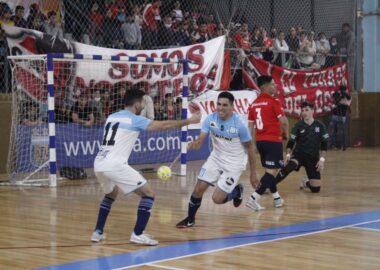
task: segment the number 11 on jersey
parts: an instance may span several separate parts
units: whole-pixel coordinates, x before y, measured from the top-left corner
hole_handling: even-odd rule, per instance
[[[115,144],[115,139],[114,141],[116,134],[117,130],[119,126],[119,122],[116,123],[112,125],[112,124],[110,121],[105,127],[105,134],[103,140],[102,145],[106,145],[111,146]],[[112,132],[111,136],[107,142],[107,138],[111,124],[112,126]]]

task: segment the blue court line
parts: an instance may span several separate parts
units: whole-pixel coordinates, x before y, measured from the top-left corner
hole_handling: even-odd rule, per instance
[[[380,233],[380,222],[374,222],[366,224],[365,224],[354,226],[357,228],[362,228],[369,229],[375,231],[379,231]]]
[[[84,269],[99,270],[109,270],[124,269],[161,261],[165,261],[207,253],[239,247],[257,244],[267,242],[319,233],[354,226],[359,226],[363,224],[376,222],[380,221],[380,210],[371,211],[351,214],[307,222],[278,227],[250,232],[234,234],[226,237],[213,239],[192,241],[167,246],[144,249],[128,253],[69,263],[61,265],[42,268],[38,270],[80,270]]]

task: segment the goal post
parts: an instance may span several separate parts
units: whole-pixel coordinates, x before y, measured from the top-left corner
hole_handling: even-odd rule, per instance
[[[184,59],[170,58],[141,57],[118,55],[114,56],[54,53],[41,56],[9,56],[13,64],[12,72],[15,106],[13,113],[11,140],[11,145],[8,160],[8,172],[14,183],[22,185],[32,185],[36,181],[44,181],[51,187],[56,187],[61,168],[69,164],[87,168],[93,161],[95,148],[100,146],[99,138],[102,127],[101,121],[90,128],[86,127],[86,122],[77,119],[81,112],[75,113],[83,93],[77,96],[78,86],[78,79],[75,72],[79,70],[84,70],[89,74],[87,83],[92,83],[91,94],[98,91],[94,86],[99,79],[98,85],[102,83],[107,85],[99,74],[110,72],[109,66],[114,64],[114,84],[125,83],[124,88],[136,83],[142,83],[136,80],[131,84],[125,76],[124,80],[116,80],[129,70],[128,76],[135,76],[144,74],[145,78],[150,81],[148,87],[155,88],[159,100],[167,95],[175,96],[181,103],[176,103],[178,112],[176,117],[183,119],[187,118],[189,88],[188,77],[188,61]],[[145,145],[139,148],[142,153],[136,154],[134,160],[135,164],[152,163],[169,163],[179,158],[180,162],[177,174],[186,176],[187,150],[188,131],[186,126],[177,131],[162,132],[149,138]],[[27,114],[36,102],[40,108],[46,107],[46,121],[28,126],[28,121],[20,115],[22,110]],[[62,124],[62,115],[58,114],[62,106],[62,95],[64,100],[76,99],[75,105],[71,105],[72,124]],[[35,163],[33,159],[37,150],[32,147],[44,145],[47,159]],[[79,148],[84,151],[90,151],[92,156],[84,161],[77,159],[77,153]],[[162,78],[168,79],[165,90],[160,89],[160,83],[151,79],[158,75]],[[62,140],[64,136],[79,138],[77,142],[72,141],[62,146]],[[74,155],[62,158],[62,149]],[[29,107],[24,108],[20,100],[26,100]],[[110,92],[115,90],[112,84],[105,92]],[[117,102],[120,106],[120,100],[113,99],[113,107]],[[167,105],[166,98],[160,106],[163,107]],[[173,73],[176,77],[169,78],[169,73]],[[91,102],[97,99],[91,96]],[[174,119],[166,116],[162,119]],[[29,142],[29,136],[34,137]],[[173,93],[176,86],[177,92]],[[179,149],[175,150],[178,143]],[[38,153],[42,151],[40,146]]]

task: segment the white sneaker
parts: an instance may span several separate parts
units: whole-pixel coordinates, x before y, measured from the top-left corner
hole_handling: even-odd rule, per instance
[[[300,185],[300,189],[306,189],[307,187],[307,183],[309,180],[307,176],[304,176],[301,180]]]
[[[284,204],[284,200],[280,197],[276,199],[274,199],[274,206],[275,208],[279,208],[283,206]]]
[[[263,207],[251,196],[248,200],[246,204],[247,207],[252,209],[256,211],[259,211],[265,209],[264,207]]]
[[[91,237],[91,241],[94,242],[98,242],[102,241],[106,239],[106,235],[103,233],[104,234],[100,234],[96,231],[94,231]]]
[[[132,243],[145,245],[152,246],[158,245],[158,241],[154,240],[150,235],[146,234],[137,235],[134,232],[131,234],[130,241]]]

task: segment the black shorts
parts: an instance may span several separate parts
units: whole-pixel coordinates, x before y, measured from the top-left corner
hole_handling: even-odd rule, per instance
[[[307,157],[299,154],[295,154],[293,155],[292,155],[291,159],[294,159],[298,161],[298,166],[296,170],[299,171],[300,167],[304,167],[308,178],[311,179],[321,179],[321,176],[319,171],[318,173],[316,166],[319,160],[319,157]]]
[[[281,142],[263,141],[257,141],[256,143],[258,152],[259,152],[261,160],[262,165],[264,168],[273,169],[282,168],[283,166],[283,149],[282,144]]]

